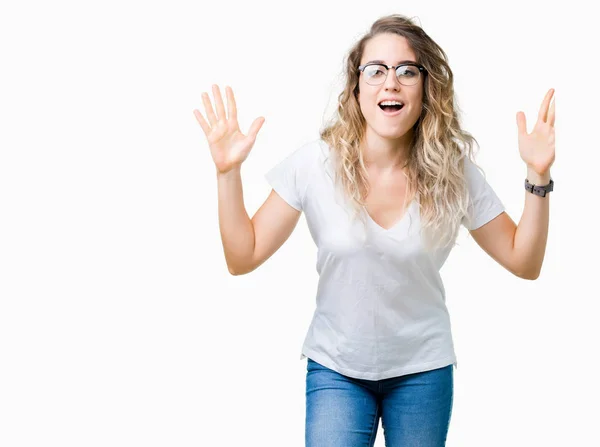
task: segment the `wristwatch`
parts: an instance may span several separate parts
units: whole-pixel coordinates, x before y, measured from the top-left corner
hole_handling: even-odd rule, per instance
[[[550,183],[547,185],[534,185],[529,183],[528,179],[525,179],[525,189],[531,193],[539,196],[544,197],[553,190],[554,183],[552,179],[550,179]]]

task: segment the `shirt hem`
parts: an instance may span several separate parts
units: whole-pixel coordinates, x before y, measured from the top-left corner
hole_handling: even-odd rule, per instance
[[[328,357],[320,353],[305,347],[302,351],[300,359],[307,357],[316,362],[332,370],[348,377],[365,380],[377,381],[409,374],[423,372],[444,367],[450,365],[454,365],[457,369],[457,362],[456,355],[453,355],[432,361],[428,362],[411,365],[376,373],[361,372],[346,368],[340,367]]]

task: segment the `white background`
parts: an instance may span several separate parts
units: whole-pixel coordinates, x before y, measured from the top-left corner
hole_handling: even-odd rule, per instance
[[[0,8],[0,444],[4,446],[303,446],[306,360],[299,361],[300,349],[314,309],[316,251],[303,218],[292,236],[270,260],[248,276],[232,277],[226,269],[218,228],[215,171],[203,133],[191,111],[202,108],[201,94],[214,84],[234,86],[243,132],[258,115],[267,119],[242,172],[246,206],[251,216],[270,193],[263,174],[304,142],[314,139],[337,98],[345,53],[379,16],[396,12],[417,18],[426,31],[449,54],[463,125],[482,145],[477,159],[513,219],[518,223],[524,202],[523,180],[527,170],[518,153],[516,111],[525,111],[530,131],[547,89],[557,89],[556,156],[549,239],[541,278],[532,282],[518,279],[496,264],[463,232],[443,271],[459,366],[455,374],[455,399],[447,446],[600,446],[598,398],[598,226],[595,218],[598,199],[598,27],[594,16],[574,2],[557,5],[542,0],[494,3],[420,2],[248,2],[25,2]],[[381,428],[375,446],[385,445]]]

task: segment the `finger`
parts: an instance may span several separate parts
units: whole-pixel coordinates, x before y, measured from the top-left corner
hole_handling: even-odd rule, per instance
[[[226,87],[226,92],[228,108],[228,115],[229,119],[235,122],[237,121],[237,109],[235,100],[233,92],[231,87],[227,86],[229,87]]]
[[[255,119],[250,128],[248,133],[248,137],[252,139],[252,141],[256,140],[257,135],[265,120],[265,118],[264,117],[260,117],[256,119]]]
[[[203,91],[202,95],[202,99],[205,109],[208,120],[211,126],[215,125],[217,121],[217,119],[214,113],[212,105],[209,97],[207,93]]]
[[[543,101],[539,111],[538,117],[538,121],[545,122],[547,121],[547,116],[548,110],[554,91],[554,89],[550,89],[547,93]]]
[[[517,119],[518,133],[522,135],[526,135],[527,133],[526,119],[525,115],[522,111],[518,111],[516,117]]]
[[[207,137],[210,133],[211,129],[209,125],[206,121],[202,115],[199,110],[195,109],[194,110],[193,112],[202,129]]]
[[[548,115],[548,122],[550,125],[550,126],[554,127],[555,123],[555,100],[556,102],[555,96],[550,106],[550,109]]]
[[[217,116],[219,120],[227,121],[226,120],[226,118],[224,105],[220,90],[218,86],[217,85],[213,85],[213,96],[215,101]]]

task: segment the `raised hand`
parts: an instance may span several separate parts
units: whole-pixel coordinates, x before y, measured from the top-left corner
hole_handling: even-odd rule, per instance
[[[234,95],[231,87],[226,87],[227,105],[227,117],[223,101],[218,85],[213,85],[212,89],[216,110],[216,115],[207,92],[202,92],[202,98],[208,121],[208,123],[197,108],[193,112],[207,138],[212,157],[218,172],[224,173],[241,165],[247,157],[255,142],[258,133],[265,119],[261,117],[255,119],[246,136],[241,132],[237,119],[237,110]]]
[[[547,93],[543,101],[538,115],[538,119],[531,133],[527,133],[527,128],[525,114],[522,112],[517,112],[518,140],[520,155],[527,165],[528,169],[541,177],[548,175],[549,170],[555,159],[555,100],[550,104],[554,93],[554,89],[550,89]]]

